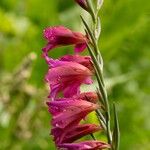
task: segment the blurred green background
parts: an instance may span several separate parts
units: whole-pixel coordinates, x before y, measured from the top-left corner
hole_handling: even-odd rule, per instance
[[[47,70],[47,66],[41,56],[41,48],[47,43],[43,40],[42,33],[43,29],[48,26],[60,25],[64,25],[76,31],[80,30],[84,30],[79,16],[82,12],[88,18],[87,14],[76,5],[73,0],[0,0],[0,150],[55,150],[52,139],[49,135],[50,131],[50,117],[45,104],[48,91],[44,81],[44,75]],[[150,7],[150,1],[146,0],[106,0],[100,13],[102,25],[102,31],[101,38],[99,43],[105,63],[104,69],[106,82],[108,86],[109,98],[111,102],[115,101],[117,105],[120,123],[121,137],[121,143],[120,150],[150,150],[150,79],[149,75],[150,69]],[[73,51],[71,47],[63,47],[51,52],[50,55],[55,58]]]

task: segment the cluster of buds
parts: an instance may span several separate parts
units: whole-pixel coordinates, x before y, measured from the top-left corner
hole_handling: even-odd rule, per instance
[[[98,97],[96,93],[91,91],[83,93],[82,94],[79,87],[83,84],[93,84],[92,77],[94,74],[94,70],[93,66],[91,62],[91,56],[82,56],[78,54],[86,48],[88,41],[88,37],[81,33],[72,31],[67,28],[60,26],[55,27],[49,27],[44,30],[44,38],[49,42],[43,49],[43,56],[47,63],[49,68],[47,73],[45,79],[48,84],[50,88],[50,93],[48,97],[48,101],[47,104],[50,112],[52,116],[51,125],[52,125],[51,134],[58,149],[73,150],[94,150],[107,148],[110,146],[106,143],[101,141],[93,140],[78,142],[74,142],[77,140],[86,135],[92,134],[102,129],[101,125],[82,123],[81,125],[81,121],[83,122],[88,114],[94,111],[100,107],[97,101]],[[74,55],[66,55],[58,59],[53,59],[48,56],[48,52],[56,47],[60,46],[64,46],[67,45],[74,45],[74,49],[75,53]]]

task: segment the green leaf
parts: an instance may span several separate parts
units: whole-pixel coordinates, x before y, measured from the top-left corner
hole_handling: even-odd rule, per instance
[[[93,5],[93,4],[94,3],[89,0],[87,0],[87,3],[89,11],[90,14],[94,23],[96,22],[96,17]]]
[[[81,15],[81,17],[82,21],[87,31],[90,36],[93,43],[94,43],[96,39],[95,38],[93,35],[93,34],[90,28],[87,23]]]
[[[114,113],[114,124],[113,137],[112,145],[114,150],[119,150],[120,136],[119,124],[118,117],[116,110],[115,104],[113,104],[113,107],[114,111],[113,109]]]

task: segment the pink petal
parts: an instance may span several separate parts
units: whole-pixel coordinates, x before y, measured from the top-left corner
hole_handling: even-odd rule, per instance
[[[87,114],[94,110],[98,108],[98,105],[85,101],[81,100],[71,100],[67,101],[53,101],[49,102],[49,109],[53,116],[52,121],[52,125],[55,127],[64,128],[70,125],[71,124],[77,124],[80,120],[84,119]]]
[[[76,62],[83,65],[84,66],[91,70],[93,70],[93,66],[91,62],[92,61],[90,56],[86,56],[74,55],[66,55],[62,57],[58,60],[62,61],[75,62]]]
[[[42,47],[43,52],[45,52],[47,54],[49,50],[53,49],[56,45],[54,44],[48,43],[43,49]]]
[[[63,91],[64,97],[72,97],[72,96],[80,93],[80,87],[81,83],[75,83],[77,82],[73,83],[66,87]]]
[[[75,52],[77,53],[81,52],[87,47],[86,43],[80,43],[76,45],[75,48]]]
[[[71,128],[62,129],[58,128],[53,128],[51,133],[54,137],[55,142],[58,143],[70,143],[74,142],[74,141],[79,139],[84,136],[95,132],[100,130],[101,128],[100,126],[92,124],[85,124],[83,125],[78,125],[74,126]]]
[[[76,94],[79,94],[79,89],[81,84],[83,83],[87,84],[91,84],[92,83],[92,79],[91,78],[92,72],[87,68],[82,65],[79,64],[74,62],[59,61],[59,60],[54,61],[51,59],[49,59],[49,62],[52,67],[48,72],[46,76],[45,77],[46,80],[50,86],[51,90],[50,98],[55,98],[56,95],[61,89],[64,94],[65,97],[70,97]]]
[[[74,95],[73,98],[78,99],[80,99],[88,101],[93,103],[97,103],[98,97],[97,93],[95,92],[84,92],[86,93],[77,94],[79,95]]]
[[[92,141],[88,141],[77,143],[67,143],[59,144],[58,147],[61,148],[66,148],[68,150],[99,150],[97,149],[101,150],[106,148],[110,148],[110,146],[106,143],[99,141],[94,141],[90,140]]]

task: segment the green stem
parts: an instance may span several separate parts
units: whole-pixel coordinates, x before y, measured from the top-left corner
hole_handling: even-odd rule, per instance
[[[88,44],[88,49],[93,61],[95,71],[97,80],[98,82],[99,88],[100,94],[101,92],[102,97],[105,107],[105,120],[104,122],[104,117],[103,119],[102,114],[99,114],[102,121],[106,126],[106,130],[108,142],[110,144],[112,144],[112,136],[110,126],[110,112],[109,103],[105,86],[103,75],[103,60],[101,54],[99,50],[98,43],[100,33],[98,33],[100,26],[99,18],[98,17],[98,13],[100,9],[99,3],[98,2],[100,1],[97,1],[97,8],[95,13],[93,10],[93,9],[90,9],[91,15],[93,22],[93,29],[92,33],[87,24],[84,20],[85,19],[82,19],[90,36],[92,40],[92,44],[94,51],[94,53],[92,50],[90,46]],[[92,8],[91,5],[88,1],[88,3],[89,7]]]

